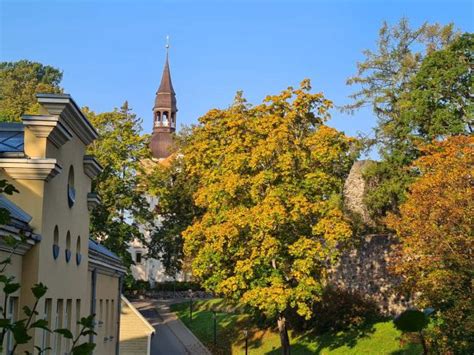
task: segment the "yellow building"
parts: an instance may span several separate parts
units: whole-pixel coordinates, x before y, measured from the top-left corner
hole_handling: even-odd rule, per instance
[[[122,277],[126,271],[116,255],[101,245],[89,240],[89,210],[100,201],[91,191],[91,181],[101,172],[101,165],[92,157],[86,155],[86,149],[99,135],[69,95],[38,94],[37,98],[41,108],[41,115],[23,116],[22,123],[0,123],[0,179],[6,179],[18,189],[20,193],[0,198],[0,207],[8,209],[11,215],[11,223],[0,227],[0,260],[6,259],[12,250],[4,241],[4,236],[24,234],[27,240],[14,250],[11,264],[5,269],[6,274],[14,277],[22,286],[8,301],[7,313],[10,318],[24,318],[22,307],[34,305],[34,298],[30,289],[35,284],[41,282],[47,286],[48,290],[38,307],[39,317],[47,319],[51,329],[68,328],[76,335],[79,330],[76,324],[81,317],[96,314],[96,336],[90,338],[96,345],[95,354],[118,354],[119,350],[121,287]],[[32,352],[35,346],[52,348],[47,354],[64,354],[71,347],[71,341],[37,328],[30,342],[16,353]],[[11,349],[12,339],[7,336],[4,343],[4,350]],[[4,296],[0,291],[0,305]]]

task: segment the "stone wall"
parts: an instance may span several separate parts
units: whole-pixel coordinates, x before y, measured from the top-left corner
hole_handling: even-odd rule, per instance
[[[396,242],[396,238],[388,235],[369,235],[361,238],[359,245],[344,252],[339,263],[331,274],[331,283],[337,287],[355,292],[376,302],[382,314],[389,315],[396,315],[408,307],[408,300],[398,295],[395,289],[400,281],[388,271],[388,263],[390,259],[390,252],[391,248]]]
[[[361,235],[355,246],[344,252],[337,267],[331,272],[331,283],[338,287],[358,293],[375,301],[383,314],[392,315],[399,313],[409,305],[408,300],[398,295],[396,291],[399,280],[388,271],[388,264],[392,247],[397,241],[393,235]],[[345,208],[353,215],[359,216],[361,221],[369,228],[375,225],[371,219],[363,201],[368,188],[363,178],[363,172],[366,167],[375,162],[365,160],[356,162],[352,168],[344,186],[344,200]]]

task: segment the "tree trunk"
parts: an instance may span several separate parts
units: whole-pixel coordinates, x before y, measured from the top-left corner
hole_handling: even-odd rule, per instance
[[[280,338],[281,341],[282,355],[290,355],[290,344],[287,327],[286,320],[286,318],[282,315],[280,315],[277,321]]]
[[[423,353],[424,355],[428,355],[429,354],[427,345],[422,331],[420,331],[419,334],[423,349]]]

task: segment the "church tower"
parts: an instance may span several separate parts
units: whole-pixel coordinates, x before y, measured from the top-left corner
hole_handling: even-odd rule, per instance
[[[153,158],[158,160],[166,158],[170,155],[173,142],[172,136],[176,129],[176,117],[177,109],[175,92],[172,84],[168,58],[169,44],[166,44],[166,59],[160,85],[156,94],[155,103],[153,109],[154,120],[153,121],[153,131],[150,146]]]

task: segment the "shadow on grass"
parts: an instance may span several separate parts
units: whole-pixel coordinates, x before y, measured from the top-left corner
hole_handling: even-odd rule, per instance
[[[356,346],[358,341],[363,338],[368,337],[375,332],[374,323],[367,323],[362,326],[341,332],[335,333],[331,332],[320,335],[317,335],[311,332],[299,335],[296,335],[297,343],[292,345],[291,348],[292,354],[320,354],[322,350],[333,350],[343,346],[346,346],[352,348]],[[281,347],[279,347],[265,354],[276,355],[281,353]],[[316,337],[318,340],[316,349],[310,349],[308,344],[313,343]]]
[[[422,354],[422,352],[421,345],[419,344],[410,343],[410,344],[405,345],[404,349],[399,350],[391,352],[390,355],[418,355]]]

